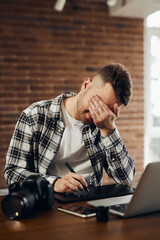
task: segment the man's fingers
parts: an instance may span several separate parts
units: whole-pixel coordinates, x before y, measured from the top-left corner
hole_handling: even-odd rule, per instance
[[[73,173],[69,172],[69,173],[65,175],[65,176],[60,179],[57,180],[54,187],[54,190],[58,192],[65,192],[72,193],[74,191],[78,191],[78,189],[82,189],[83,191],[84,186],[87,187],[87,184],[85,180],[81,175],[77,173]]]
[[[97,102],[95,98],[92,98],[89,103],[89,110],[93,118],[97,118],[97,120],[103,111],[103,109],[102,106],[98,103],[100,102]]]
[[[103,102],[98,96],[94,96],[96,97],[92,97],[90,100],[90,102],[89,102],[93,112],[96,111],[94,112],[98,114],[97,116],[102,113],[107,112],[107,113],[109,112],[113,112],[108,106],[108,105]]]
[[[109,116],[112,116],[114,119],[114,113],[100,98],[96,96],[97,97],[92,97],[89,102],[89,110],[93,119],[95,122],[96,124],[97,120],[99,122],[104,121],[104,120],[109,118]]]
[[[72,189],[73,190],[77,191],[79,189],[77,188],[82,189],[83,189],[83,184],[81,178],[82,177],[78,174],[74,173],[68,173],[64,178],[67,182],[68,183],[68,187]]]
[[[74,179],[75,181],[76,179],[76,184],[78,184],[78,185],[82,190],[83,188],[83,186],[88,187],[87,183],[83,177],[81,177],[83,176],[77,173],[72,173],[72,175]]]
[[[89,101],[89,111],[93,120],[94,124],[100,129],[102,135],[105,136],[109,134],[115,127],[114,121],[115,121],[119,113],[119,108],[117,103],[116,102],[113,106],[109,106],[98,96],[93,96]]]

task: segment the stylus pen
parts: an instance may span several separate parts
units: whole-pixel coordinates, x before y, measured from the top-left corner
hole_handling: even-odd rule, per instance
[[[76,173],[72,168],[68,162],[65,163],[65,164],[70,171],[70,172],[75,173]],[[84,190],[88,192],[90,192],[88,188],[88,187],[83,186]],[[81,184],[82,184],[82,183],[81,182]]]

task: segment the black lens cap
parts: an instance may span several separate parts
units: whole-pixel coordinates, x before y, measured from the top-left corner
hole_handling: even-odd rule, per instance
[[[97,222],[107,222],[109,218],[109,207],[100,206],[96,208],[96,216]]]

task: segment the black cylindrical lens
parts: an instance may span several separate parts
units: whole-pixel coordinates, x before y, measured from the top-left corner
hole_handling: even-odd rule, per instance
[[[36,200],[34,194],[29,193],[27,190],[26,194],[24,190],[23,192],[20,192],[12,193],[8,195],[3,199],[2,204],[2,210],[6,216],[10,218],[11,219],[18,219],[26,216],[35,206],[35,202]]]

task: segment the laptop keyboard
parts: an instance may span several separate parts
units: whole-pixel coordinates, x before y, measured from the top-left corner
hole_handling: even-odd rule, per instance
[[[127,204],[120,204],[111,206],[110,209],[112,209],[119,212],[124,213],[125,213],[128,206],[128,202]]]

